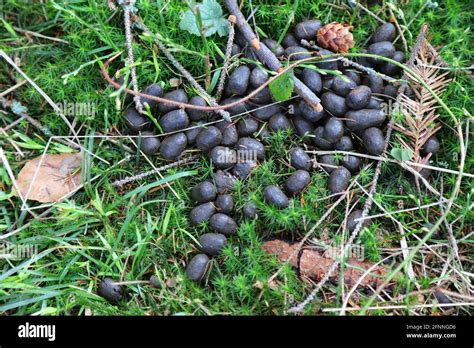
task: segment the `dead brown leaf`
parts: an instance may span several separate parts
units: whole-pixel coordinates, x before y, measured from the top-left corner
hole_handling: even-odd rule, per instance
[[[62,198],[76,189],[81,185],[81,177],[82,171],[81,167],[82,159],[81,153],[63,153],[61,154],[46,154],[35,158],[27,162],[18,175],[16,179],[19,191],[24,199],[34,200],[43,203],[57,202]],[[37,168],[41,160],[41,165],[39,169]],[[14,193],[18,196],[18,191]],[[35,174],[38,169],[36,177]]]
[[[298,243],[291,244],[281,240],[276,239],[263,243],[262,248],[265,252],[276,255],[280,262],[285,262],[291,255],[295,255],[289,259],[289,264],[298,269],[301,276],[306,277],[318,281],[326,274],[334,262],[333,258],[321,254],[320,250],[312,249],[302,249],[299,253],[293,254],[298,247]],[[357,282],[364,275],[365,271],[373,266],[372,262],[348,258],[346,267],[344,269],[344,281],[347,286],[351,286]],[[381,266],[375,266],[370,274],[361,279],[360,286],[365,287],[369,285],[376,288],[381,284],[386,273],[387,269]],[[339,270],[329,278],[336,283],[339,279]]]

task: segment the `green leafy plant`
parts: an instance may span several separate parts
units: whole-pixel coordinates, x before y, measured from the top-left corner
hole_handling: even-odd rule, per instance
[[[220,4],[215,0],[203,0],[202,3],[195,6],[199,13],[198,15],[191,9],[182,13],[182,18],[180,22],[180,29],[185,30],[192,34],[199,36],[203,34],[206,38],[216,33],[222,37],[228,35],[228,21],[223,15],[223,11]],[[200,20],[202,24],[202,34],[200,30],[199,16],[200,14]]]
[[[288,100],[291,96],[294,88],[294,78],[293,72],[290,71],[283,74],[277,78],[269,84],[269,88],[273,96],[276,101],[284,101]]]

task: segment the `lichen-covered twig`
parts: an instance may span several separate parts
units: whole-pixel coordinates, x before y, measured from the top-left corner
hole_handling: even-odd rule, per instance
[[[195,79],[187,69],[185,69],[183,65],[179,63],[173,55],[155,34],[149,30],[149,28],[145,25],[140,17],[135,14],[133,18],[136,24],[142,29],[144,34],[153,38],[159,49],[171,62],[196,90],[203,98],[207,99],[208,103],[212,106],[217,106],[218,104],[215,98],[209,95]],[[225,120],[230,121],[230,117],[228,112],[224,110],[216,110],[216,112],[222,116]]]
[[[260,86],[244,97],[226,105],[205,106],[195,105],[176,101],[169,99],[135,91],[126,87],[120,83],[111,78],[107,71],[108,66],[121,54],[118,54],[106,60],[101,68],[101,74],[110,85],[117,89],[119,89],[124,93],[130,94],[134,96],[138,96],[162,103],[165,103],[183,108],[205,111],[209,112],[229,109],[241,104],[251,99],[270,84],[285,73],[310,60],[315,59],[313,57],[300,60],[282,69]]]
[[[376,75],[388,82],[394,84],[399,83],[399,80],[378,72],[372,68],[364,66],[347,58],[343,57],[337,58],[342,61],[345,65],[354,67],[355,68],[368,74],[369,75]],[[300,42],[303,47],[305,47],[316,50],[320,50],[322,49],[318,46],[306,40],[302,39]]]
[[[235,34],[235,24],[236,20],[235,16],[231,15],[228,19],[229,23],[229,32],[224,61],[224,64],[222,68],[219,82],[216,93],[216,100],[220,101],[224,87],[231,56]]]
[[[111,186],[120,188],[129,183],[136,181],[141,180],[147,177],[162,171],[182,165],[190,162],[198,158],[198,155],[197,155],[186,158],[177,161],[157,168],[152,170],[119,180],[114,181]]]
[[[240,31],[253,49],[254,49],[258,59],[264,64],[276,72],[280,72],[283,68],[282,64],[271,50],[265,45],[260,42],[243,15],[238,5],[236,0],[225,0],[225,3],[231,15],[236,16],[236,23]],[[321,112],[322,108],[320,100],[299,78],[294,77],[294,90],[299,95],[310,105],[317,110]]]
[[[379,177],[381,173],[382,161],[378,161],[371,186],[369,191],[368,198],[364,206],[361,218],[357,224],[345,246],[343,255],[341,255],[342,260],[345,254],[346,255],[359,233],[363,226],[363,222],[371,208],[373,203],[373,197],[375,197]],[[316,295],[322,287],[330,278],[334,273],[341,262],[337,259],[303,302],[289,309],[288,313],[301,313],[308,304],[313,301]],[[421,44],[425,39],[427,28],[425,25],[420,32],[414,45],[412,53],[408,62],[407,61],[407,66],[412,66]],[[385,146],[384,153],[388,147],[393,127],[393,118],[391,118],[389,123],[385,140]],[[399,94],[396,100],[400,100],[400,96],[405,90],[407,86],[407,83],[403,83],[398,90]],[[401,80],[408,81],[408,76],[405,71]]]
[[[289,264],[297,269],[300,276],[307,277],[317,281],[323,273],[324,274],[334,261],[333,254],[335,249],[327,249],[328,254],[319,248],[311,247],[300,249],[296,243],[291,244],[283,240],[275,239],[262,244],[262,248],[265,252],[276,255],[278,260],[282,262],[288,261]],[[381,283],[383,275],[385,275],[387,270],[381,266],[374,266],[371,262],[358,260],[354,258],[349,258],[343,272],[345,284],[349,286],[355,285],[363,275],[366,270],[371,269],[368,275],[362,279],[359,283],[362,287],[367,286],[377,287]],[[331,281],[337,282],[340,276],[340,272],[336,272],[331,278]]]
[[[127,51],[128,59],[127,57],[127,62],[131,69],[131,80],[134,91],[138,92],[138,84],[136,74],[136,69],[134,63],[134,58],[133,49],[132,45],[133,35],[131,31],[131,22],[132,8],[134,10],[135,0],[130,0],[123,4],[124,12],[124,24],[126,41]],[[139,96],[134,96],[134,100],[137,110],[141,113],[143,113],[143,106]]]

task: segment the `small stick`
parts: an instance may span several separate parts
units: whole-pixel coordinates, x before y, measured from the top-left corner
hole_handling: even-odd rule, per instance
[[[4,131],[8,131],[13,128],[18,124],[25,119],[25,117],[21,115],[21,116],[11,123],[7,125],[7,126],[3,128]]]
[[[377,156],[364,154],[362,153],[346,151],[338,150],[307,150],[306,153],[314,154],[319,155],[334,154],[338,153],[346,155],[351,155],[359,157],[371,159],[373,160],[399,164],[402,165],[403,163],[411,166],[428,169],[441,172],[457,175],[459,175],[460,171],[453,170],[445,168],[433,166],[425,164],[409,161],[400,161],[393,159],[388,158],[384,156]],[[471,178],[474,178],[474,174],[468,173],[462,173],[463,176]],[[325,164],[321,165],[332,167],[331,166],[335,168],[336,166]]]
[[[249,43],[252,48],[254,49],[257,56],[260,61],[276,72],[282,71],[283,67],[281,63],[271,50],[265,45],[260,43],[255,34],[243,15],[238,5],[236,0],[225,0],[225,3],[230,13],[236,17],[237,21],[236,23],[240,31]],[[322,107],[320,103],[320,99],[300,80],[294,76],[294,90],[299,95],[310,105],[317,111],[322,111]]]
[[[386,22],[379,17],[374,13],[367,8],[365,6],[361,5],[359,1],[357,1],[357,5],[356,3],[355,8],[359,7],[360,8],[368,14],[380,22],[380,23],[385,24]]]
[[[126,40],[128,59],[128,64],[131,68],[131,76],[132,84],[134,91],[138,92],[138,84],[136,74],[136,69],[134,63],[134,57],[132,43],[133,35],[131,31],[131,10],[135,4],[135,0],[129,0],[128,2],[123,4],[124,12],[124,23]],[[137,109],[139,113],[144,113],[142,104],[139,96],[134,96],[134,101]]]
[[[112,284],[117,285],[127,285],[144,284],[148,284],[151,282],[147,281],[139,280],[135,280],[133,281],[126,281],[112,282]]]
[[[448,233],[449,239],[451,244],[451,248],[453,253],[462,269],[463,269],[461,259],[459,255],[459,249],[453,231],[451,223],[450,225],[449,223],[447,219],[444,221],[446,229]],[[441,192],[445,191],[444,190],[444,183],[442,179],[441,181]],[[445,213],[443,205],[442,207],[441,205],[440,209],[443,214]]]
[[[425,289],[427,290],[414,291],[406,294],[402,294],[395,298],[395,301],[400,302],[404,299],[408,297],[426,294],[431,294],[435,292],[440,292],[450,296],[463,299],[472,302],[474,302],[474,297],[472,296],[466,295],[459,293],[450,291],[437,286],[437,287],[433,288]]]
[[[1,48],[0,50],[0,56],[4,58],[16,71],[22,75],[24,79],[28,81],[35,89],[48,103],[53,109],[55,113],[59,115],[69,128],[75,139],[80,143],[77,137],[78,135],[77,133],[67,118],[61,110],[53,100],[25,73],[13,61]]]
[[[21,200],[24,201],[24,199],[20,189],[16,180],[12,169],[7,158],[3,149],[4,148],[0,146],[0,162],[3,163],[3,167],[4,167],[7,174],[12,182],[14,188]],[[37,216],[35,213],[31,211],[29,207],[27,205],[26,210],[30,213],[35,217]]]
[[[24,113],[23,112],[20,116],[24,118],[30,122],[31,124],[45,135],[50,137],[53,136],[53,135],[48,127],[41,124],[40,122],[29,115]],[[81,149],[82,147],[73,142],[64,140],[62,139],[57,139],[57,141],[69,147],[71,147],[77,149]]]
[[[447,307],[470,306],[474,306],[474,302],[464,302],[464,303],[432,304],[408,305],[399,305],[377,306],[367,307],[366,310],[378,310],[399,309],[407,309],[428,308]],[[337,312],[342,310],[343,308],[326,308],[321,311],[326,312]],[[346,311],[358,311],[363,308],[357,307],[344,308],[345,312]]]
[[[216,100],[220,100],[224,87],[231,56],[233,45],[235,34],[235,24],[236,20],[235,16],[231,15],[228,19],[229,23],[229,34],[226,49],[223,68],[222,67],[220,79],[216,94]]]
[[[25,154],[17,145],[8,135],[8,133],[2,128],[0,128],[0,133],[1,133],[5,136],[7,140],[15,149],[21,158],[25,156]]]
[[[14,30],[19,32],[22,33],[27,34],[41,38],[43,38],[49,40],[66,44],[69,44],[69,42],[65,40],[53,37],[47,36],[44,35],[36,32],[31,31],[16,27],[13,27]]]
[[[395,15],[392,9],[392,5],[390,2],[388,6],[390,14],[392,17],[394,21],[396,27],[402,40],[404,47],[405,52],[408,52],[408,45],[402,29],[401,28]]]
[[[431,44],[432,43],[427,42],[427,47],[430,52],[430,53],[434,58],[436,63],[443,67],[449,67],[449,63],[448,65],[442,58],[438,52]],[[472,67],[467,68],[470,69],[472,69]]]

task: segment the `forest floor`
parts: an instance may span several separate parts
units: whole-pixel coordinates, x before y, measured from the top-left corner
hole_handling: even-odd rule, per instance
[[[0,145],[4,156],[0,171],[0,243],[35,247],[36,252],[26,257],[0,259],[0,313],[12,315],[210,315],[285,315],[290,308],[304,300],[315,286],[314,282],[302,278],[287,264],[270,283],[269,279],[282,265],[260,248],[268,235],[300,240],[334,203],[327,188],[328,175],[322,170],[315,171],[309,188],[287,209],[278,210],[263,202],[263,188],[270,184],[281,184],[291,170],[288,165],[288,153],[295,141],[286,133],[274,133],[267,147],[266,159],[247,180],[238,182],[232,194],[238,211],[249,198],[260,208],[258,220],[239,219],[239,228],[221,254],[213,259],[212,268],[202,285],[191,281],[185,275],[185,266],[197,249],[195,241],[209,226],[191,226],[188,216],[192,206],[189,188],[212,175],[212,166],[206,157],[161,172],[171,185],[157,185],[158,174],[118,188],[112,185],[115,180],[150,170],[163,164],[159,158],[151,156],[146,159],[134,152],[127,160],[123,145],[134,148],[127,137],[100,137],[126,134],[121,101],[101,75],[100,68],[107,59],[121,52],[116,64],[125,65],[126,51],[122,9],[111,10],[105,1],[87,0],[26,2],[19,0],[3,0],[0,5],[0,49],[57,104],[85,103],[94,107],[95,113],[68,117],[87,150],[95,155],[83,177],[88,181],[83,189],[52,207],[28,211],[22,208],[22,201],[11,193],[13,184],[8,169],[16,175],[26,162],[42,154],[68,152],[74,150],[49,136],[71,136],[70,129],[33,86],[0,57],[0,93],[4,107],[0,112]],[[400,263],[404,265],[392,290],[375,295],[373,289],[356,290],[348,301],[349,315],[357,314],[367,303],[369,315],[468,314],[474,309],[472,281],[473,242],[472,177],[461,176],[460,188],[456,191],[457,174],[434,170],[429,182],[439,195],[422,186],[420,193],[408,179],[406,171],[397,162],[383,162],[371,215],[376,215],[357,237],[356,244],[362,246],[367,262],[382,262],[391,274]],[[471,143],[473,79],[469,68],[472,63],[474,10],[470,1],[439,1],[414,0],[371,7],[371,12],[388,21],[392,10],[403,29],[409,52],[423,24],[429,24],[430,41],[448,65],[452,80],[441,97],[459,123],[459,128],[445,110],[439,110],[441,150],[431,161],[432,166],[473,174],[474,160]],[[306,18],[318,18],[324,23],[336,21],[351,23],[356,44],[354,52],[361,48],[379,23],[375,17],[362,10],[350,12],[342,4],[310,0],[244,1],[244,15],[253,12],[260,37],[278,38],[287,27]],[[204,49],[202,39],[178,28],[181,14],[189,8],[183,0],[137,1],[138,13],[151,31],[164,37],[176,58],[203,84],[205,76]],[[355,191],[330,214],[311,235],[308,242],[340,247],[349,237],[341,226],[348,208],[355,204],[361,207],[368,198],[363,192],[371,185],[375,165],[361,171]],[[137,35],[133,43],[139,88],[160,82],[168,91],[179,73],[151,42]],[[338,314],[348,291],[341,281],[326,283],[303,313],[330,315]],[[127,296],[113,306],[97,294],[97,285],[105,276],[123,281]],[[222,65],[215,58],[225,50],[226,37],[212,36],[206,38],[215,77]],[[442,197],[450,198],[454,191],[456,195],[445,220],[426,242],[422,240],[430,227],[444,214]],[[19,116],[10,105],[12,101],[32,118],[41,124],[37,128],[29,118]],[[414,254],[412,259],[404,259],[401,247],[402,239]],[[164,284],[160,289],[151,287],[147,281],[153,274]],[[450,298],[446,308],[438,305],[444,301],[440,292]],[[398,137],[392,137],[391,146],[398,144]],[[183,78],[183,88],[192,89]],[[464,140],[465,150],[460,146],[460,136]],[[403,49],[402,39],[396,45]],[[28,202],[32,208],[40,204]]]

